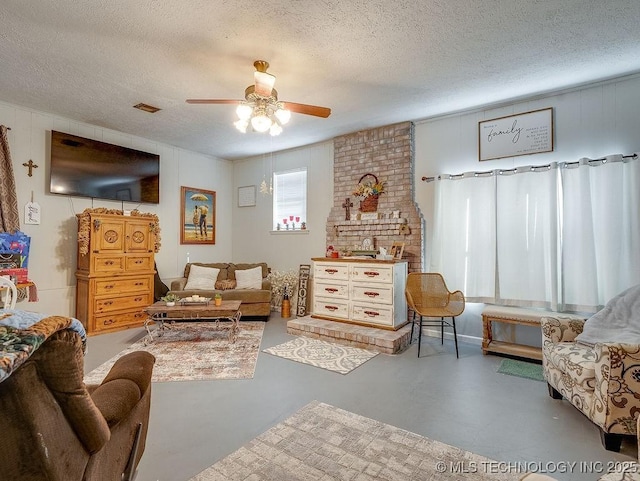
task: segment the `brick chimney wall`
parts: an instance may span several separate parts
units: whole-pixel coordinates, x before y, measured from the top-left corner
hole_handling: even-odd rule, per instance
[[[375,248],[385,247],[388,251],[394,241],[405,242],[403,258],[409,261],[409,272],[422,271],[423,219],[413,196],[414,160],[414,129],[411,121],[340,136],[334,139],[334,204],[327,220],[326,229],[327,246],[331,245],[343,251],[352,249],[362,245],[364,238],[371,238]],[[379,220],[358,220],[360,198],[351,195],[362,176],[369,173],[374,174],[385,186],[385,192],[379,196],[377,213],[381,214]],[[345,220],[346,210],[343,206],[346,198],[354,205],[350,209],[350,220]],[[392,211],[400,211],[400,218],[392,218]]]

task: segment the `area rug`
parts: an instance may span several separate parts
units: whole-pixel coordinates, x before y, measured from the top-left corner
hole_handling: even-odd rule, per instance
[[[481,456],[317,401],[313,401],[286,420],[270,429],[194,477],[189,481],[232,481],[247,480],[274,481],[313,480],[420,481],[437,480],[514,481],[520,479],[521,475],[497,468],[502,464]]]
[[[139,350],[148,351],[157,358],[153,371],[152,381],[157,382],[226,379],[242,379],[253,378],[265,322],[241,321],[238,337],[235,343],[229,342],[227,329],[216,329],[216,322],[185,322],[169,324],[163,335],[159,337],[154,336],[153,342],[145,345],[144,339],[139,340],[85,376],[85,383],[90,384],[100,383],[116,360],[126,353]]]
[[[264,350],[262,351],[276,356],[343,374],[347,374],[365,362],[374,357],[379,353],[353,347],[340,345],[316,339],[301,336],[287,342]]]
[[[496,372],[539,381],[544,381],[542,366],[539,364],[511,359],[503,359]]]

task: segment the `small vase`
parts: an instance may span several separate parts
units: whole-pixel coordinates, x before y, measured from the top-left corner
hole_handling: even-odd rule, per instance
[[[166,306],[170,307],[175,306],[175,302],[173,301],[167,301],[166,304]]]
[[[222,298],[214,298],[214,302],[215,306],[221,306],[222,302]]]
[[[281,317],[283,318],[287,318],[291,317],[291,311],[290,300],[288,299],[283,299],[281,306]]]

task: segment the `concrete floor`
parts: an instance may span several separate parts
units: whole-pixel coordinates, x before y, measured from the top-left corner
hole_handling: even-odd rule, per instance
[[[292,414],[312,400],[321,401],[499,461],[525,463],[531,471],[545,472],[559,480],[595,480],[616,461],[629,462],[637,458],[636,442],[624,442],[621,454],[608,452],[601,447],[598,429],[566,401],[553,400],[548,396],[546,383],[495,373],[502,359],[496,356],[483,356],[478,346],[460,343],[460,358],[456,359],[452,341],[446,341],[443,347],[437,338],[423,337],[421,359],[417,358],[416,342],[400,355],[379,355],[348,374],[343,375],[284,359],[260,352],[253,379],[157,383],[153,385],[151,415],[146,450],[139,466],[136,481],[185,481]],[[142,328],[89,337],[84,369],[88,372],[143,336]],[[265,327],[261,350],[294,338],[286,333],[286,321],[274,312]]]

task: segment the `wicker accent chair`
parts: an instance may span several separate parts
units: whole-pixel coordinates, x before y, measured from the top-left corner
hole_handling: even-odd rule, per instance
[[[413,311],[411,335],[411,340],[413,340],[414,327],[416,323],[416,313],[419,317],[418,340],[418,357],[420,357],[421,338],[423,326],[441,326],[441,341],[443,345],[445,325],[453,329],[456,357],[459,358],[455,317],[461,314],[465,308],[465,298],[461,291],[450,292],[441,274],[437,273],[410,273],[407,278],[405,293],[409,308]],[[424,320],[425,317],[430,318],[441,318],[438,320]],[[451,317],[451,322],[444,319]]]
[[[3,289],[4,305],[4,309],[14,309],[16,305],[17,299],[17,290],[15,284],[8,279],[4,277],[0,277],[0,288],[5,288]]]

